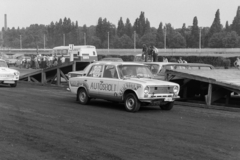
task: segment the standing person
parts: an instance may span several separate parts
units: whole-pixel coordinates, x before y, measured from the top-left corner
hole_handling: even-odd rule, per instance
[[[142,60],[146,62],[147,61],[147,57],[148,49],[146,45],[147,44],[143,44],[142,55]]]
[[[157,52],[158,54],[158,50],[154,45],[153,47],[153,52],[152,50],[153,58],[153,62],[157,62],[158,60],[158,56]]]
[[[163,57],[163,62],[168,62],[168,59],[165,57]]]
[[[179,63],[183,63],[182,57],[179,57],[178,62]]]
[[[39,69],[38,56],[35,56],[34,60],[35,64],[35,69]]]
[[[238,56],[235,62],[234,61],[234,66],[238,68],[239,70],[240,68],[240,58]]]
[[[65,63],[65,58],[62,54],[61,60],[60,58],[62,64]]]

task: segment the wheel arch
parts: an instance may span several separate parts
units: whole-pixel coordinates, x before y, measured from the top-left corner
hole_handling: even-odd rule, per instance
[[[134,90],[129,89],[125,90],[122,98],[123,102],[125,98],[128,93],[132,93],[136,95],[137,99],[138,97],[138,95]]]
[[[79,86],[81,87],[78,87],[76,96],[76,100],[79,101],[79,97],[78,96],[80,89],[85,89],[86,92],[88,97],[89,97],[88,89],[84,86]]]

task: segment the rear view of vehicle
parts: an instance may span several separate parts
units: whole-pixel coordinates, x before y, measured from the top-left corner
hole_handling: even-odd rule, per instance
[[[3,84],[10,84],[11,87],[15,87],[17,86],[17,82],[19,79],[20,73],[16,70],[8,68],[8,66],[6,62],[7,61],[1,60],[0,61],[0,83]]]

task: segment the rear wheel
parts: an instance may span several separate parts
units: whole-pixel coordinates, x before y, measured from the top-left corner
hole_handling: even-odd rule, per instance
[[[16,87],[17,86],[17,82],[16,80],[14,84],[10,84],[11,87]]]
[[[89,98],[85,89],[81,88],[78,92],[78,96],[77,96],[80,103],[83,104],[88,104],[90,100],[90,98]]]
[[[139,101],[135,94],[133,93],[128,93],[125,98],[125,102],[124,100],[125,105],[125,109],[130,112],[137,112],[139,110],[140,106],[141,106]]]
[[[171,110],[173,108],[174,104],[174,102],[170,102],[164,105],[160,105],[160,108],[163,110]]]

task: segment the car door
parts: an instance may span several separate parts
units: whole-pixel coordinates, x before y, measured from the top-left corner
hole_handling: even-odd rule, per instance
[[[116,101],[120,98],[117,95],[118,86],[119,80],[118,71],[117,73],[116,66],[114,65],[105,65],[103,71],[102,79],[100,80],[99,91],[99,96],[104,99]]]
[[[90,70],[84,80],[84,81],[87,85],[88,91],[89,96],[92,97],[96,98],[99,97],[99,92],[100,80],[103,78],[101,78],[103,67],[103,65],[101,64],[95,64],[97,65],[92,65],[91,69]]]

